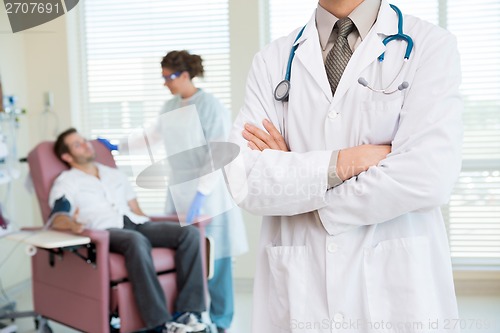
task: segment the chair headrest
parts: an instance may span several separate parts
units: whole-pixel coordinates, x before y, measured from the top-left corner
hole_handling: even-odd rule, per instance
[[[29,152],[27,159],[34,188],[42,213],[43,222],[47,221],[49,214],[50,216],[49,197],[50,191],[53,183],[59,174],[63,171],[68,169],[68,166],[59,160],[53,151],[54,141],[46,141],[39,144]],[[116,168],[116,164],[110,151],[102,144],[96,140],[91,141],[96,153],[96,161],[105,165]]]

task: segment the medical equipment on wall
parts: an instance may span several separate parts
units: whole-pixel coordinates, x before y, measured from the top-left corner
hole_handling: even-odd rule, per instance
[[[4,96],[3,107],[4,112],[0,112],[0,184],[9,183],[11,180],[19,177],[20,173],[17,167],[18,160],[17,159],[17,129],[19,125],[19,116],[25,113],[25,110],[17,107],[17,100],[15,96]]]
[[[4,111],[3,104],[3,90],[1,80],[1,76],[0,78],[0,112],[3,112]]]
[[[17,122],[16,118],[6,112],[0,112],[0,185],[6,185],[6,189],[2,190],[3,198],[0,198],[0,238],[3,230],[4,231],[8,228],[9,224],[8,214],[6,214],[7,204],[11,196],[11,180],[19,178],[20,173],[17,167],[16,135],[16,130]],[[5,110],[9,110],[7,106]]]
[[[41,140],[54,140],[57,136],[59,132],[59,119],[57,115],[53,110],[54,101],[54,97],[53,93],[49,91],[44,93],[44,108],[40,116],[39,136]]]
[[[7,203],[11,196],[11,181],[20,177],[20,172],[18,168],[17,145],[17,129],[19,125],[19,116],[26,111],[17,107],[17,100],[15,96],[11,95],[3,95],[0,111],[0,185],[6,185],[6,190],[1,192],[4,193],[4,199],[0,198],[0,235],[2,234],[2,230],[6,230],[9,224],[9,220],[6,216]]]
[[[409,87],[409,83],[405,81],[400,84],[397,88],[388,92],[388,88],[393,85],[396,80],[402,72],[410,57],[413,47],[413,42],[412,38],[403,32],[403,17],[402,13],[398,7],[391,4],[390,7],[395,11],[398,16],[398,33],[393,35],[388,36],[383,40],[383,44],[386,45],[392,41],[397,40],[401,40],[407,43],[406,51],[404,57],[402,66],[398,74],[390,84],[385,89],[376,89],[371,86],[365,78],[361,77],[357,80],[359,84],[375,92],[386,94],[390,94],[407,89]],[[276,87],[274,91],[274,98],[278,101],[288,101],[288,98],[290,90],[290,86],[291,70],[292,64],[298,44],[295,44],[302,34],[305,28],[305,25],[298,34],[295,40],[288,59],[285,77]],[[385,52],[378,57],[379,64],[382,64],[385,57]]]

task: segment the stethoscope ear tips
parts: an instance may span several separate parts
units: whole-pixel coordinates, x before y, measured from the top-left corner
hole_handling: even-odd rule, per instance
[[[358,79],[358,83],[362,86],[367,88],[374,92],[381,93],[388,95],[388,94],[392,94],[398,91],[402,91],[408,88],[410,84],[406,81],[402,82],[396,89],[392,91],[388,91],[385,89],[375,89],[369,85],[368,81],[364,78],[363,77],[359,77]]]
[[[409,83],[406,81],[402,82],[398,87],[398,90],[401,91],[407,89],[409,87]]]
[[[290,83],[289,81],[285,79],[280,82],[276,87],[274,91],[274,98],[278,101],[287,101],[288,99],[290,88]]]
[[[364,87],[368,87],[368,83],[366,79],[362,77],[361,76],[358,80],[358,83]]]

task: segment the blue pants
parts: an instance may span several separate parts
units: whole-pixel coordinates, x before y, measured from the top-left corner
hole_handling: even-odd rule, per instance
[[[234,313],[234,298],[232,272],[232,257],[227,257],[225,258],[217,259],[214,263],[214,277],[208,281],[208,287],[211,299],[210,312],[210,316],[212,321],[217,327],[227,329],[231,325]]]

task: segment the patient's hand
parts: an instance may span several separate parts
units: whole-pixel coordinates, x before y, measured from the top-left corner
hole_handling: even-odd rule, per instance
[[[52,223],[52,227],[57,230],[66,231],[70,231],[74,233],[79,234],[83,232],[84,228],[84,224],[78,222],[79,214],[79,209],[77,208],[74,213],[71,217],[67,215],[56,215]]]
[[[84,225],[78,222],[79,214],[79,208],[76,208],[75,212],[73,216],[71,230],[74,233],[78,234],[82,233],[84,229]]]
[[[74,233],[78,234],[82,233],[84,229],[84,225],[77,222],[74,222],[72,227],[71,230]]]

